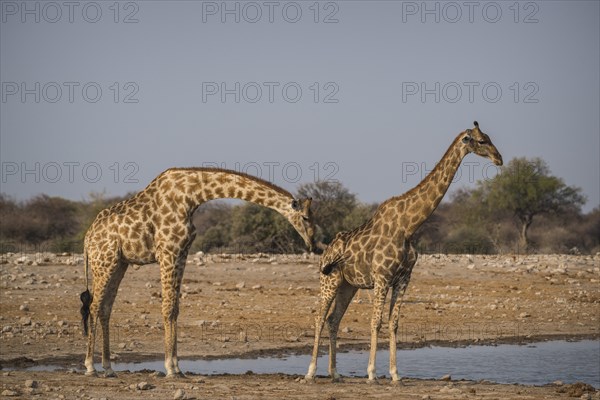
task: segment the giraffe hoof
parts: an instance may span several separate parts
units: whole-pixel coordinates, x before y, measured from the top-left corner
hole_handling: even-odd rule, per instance
[[[369,379],[367,380],[367,384],[374,385],[379,385],[379,381],[375,378],[371,379]]]
[[[94,370],[90,371],[87,371],[85,372],[85,376],[96,377],[98,376],[96,371]]]
[[[336,377],[332,377],[331,380],[332,383],[343,383],[344,381],[342,377],[340,376],[334,376]]]
[[[167,374],[166,378],[171,379],[187,379],[187,376],[182,372],[177,372],[173,373]]]
[[[306,376],[299,382],[306,384],[314,384],[316,382],[314,377],[312,376]]]
[[[107,378],[116,378],[117,376],[117,375],[111,368],[110,370],[106,370],[104,373],[104,377]]]
[[[394,378],[391,382],[391,385],[396,386],[404,386],[404,384],[401,379],[394,380]]]

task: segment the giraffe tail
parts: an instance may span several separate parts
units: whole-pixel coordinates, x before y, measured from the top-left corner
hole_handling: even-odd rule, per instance
[[[325,275],[329,275],[333,270],[335,268],[339,266],[345,261],[345,257],[341,254],[334,256],[334,258],[330,261],[325,263],[320,269],[321,273]]]
[[[80,311],[82,318],[83,332],[84,336],[88,336],[88,325],[90,313],[90,306],[92,302],[92,296],[89,290],[88,269],[88,258],[86,253],[85,258],[85,266],[86,286],[86,290],[80,294],[80,299],[82,303],[82,307],[81,307]]]

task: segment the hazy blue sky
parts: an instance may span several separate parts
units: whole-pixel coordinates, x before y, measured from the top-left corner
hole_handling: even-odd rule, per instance
[[[552,173],[583,189],[588,201],[583,210],[589,211],[600,204],[600,1],[499,2],[307,1],[210,2],[194,1],[71,2],[1,1],[0,46],[2,97],[0,105],[2,192],[23,200],[40,193],[82,200],[93,191],[117,196],[144,188],[160,171],[173,166],[221,166],[255,174],[293,191],[300,184],[320,179],[338,179],[364,202],[379,202],[412,188],[435,165],[456,135],[477,120],[507,161],[515,157],[540,157],[547,161]],[[477,179],[494,176],[498,171],[486,161],[470,154],[450,190],[473,185]]]

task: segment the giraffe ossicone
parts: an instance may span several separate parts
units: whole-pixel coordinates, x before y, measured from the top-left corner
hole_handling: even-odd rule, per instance
[[[374,289],[369,360],[367,369],[369,382],[376,381],[375,365],[378,335],[382,322],[383,309],[388,290],[392,289],[389,314],[389,324],[390,374],[393,382],[400,382],[396,364],[396,337],[402,297],[408,285],[412,271],[418,256],[412,242],[412,235],[434,211],[444,196],[465,156],[471,153],[487,158],[497,165],[503,165],[502,157],[488,136],[479,129],[479,124],[475,120],[473,129],[466,129],[456,137],[436,167],[414,188],[402,195],[390,198],[379,206],[370,220],[353,230],[338,233],[320,259],[320,306],[315,321],[315,334],[312,358],[305,379],[309,382],[315,379],[320,338],[325,321],[328,326],[330,342],[329,349],[329,373],[334,382],[340,378],[336,368],[336,356],[337,334],[340,322],[357,289]],[[328,313],[334,300],[334,309]]]
[[[310,208],[312,199],[296,199],[287,191],[271,183],[253,176],[229,170],[205,168],[173,168],[165,171],[155,178],[146,188],[130,198],[100,212],[88,230],[84,240],[84,251],[86,283],[87,290],[80,295],[83,305],[81,309],[85,335],[89,331],[85,364],[88,376],[96,373],[93,360],[96,331],[99,320],[103,332],[102,365],[107,376],[114,376],[110,361],[110,346],[109,323],[111,312],[120,282],[130,264],[142,265],[158,262],[160,266],[162,293],[162,310],[165,332],[165,366],[168,377],[182,375],[177,359],[177,319],[179,311],[179,294],[189,248],[195,237],[195,228],[192,223],[192,215],[199,205],[210,200],[220,198],[237,198],[268,207],[280,213],[291,223],[302,238],[310,251],[313,247],[314,225]],[[88,267],[93,275],[92,291],[89,293]]]

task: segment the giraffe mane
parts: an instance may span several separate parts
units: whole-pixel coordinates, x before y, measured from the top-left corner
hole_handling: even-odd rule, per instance
[[[233,170],[222,168],[198,167],[175,167],[168,169],[159,175],[160,176],[169,171],[187,171],[210,172],[221,172],[225,173],[239,176],[256,182],[266,186],[271,189],[293,199],[294,197],[290,192],[268,181],[258,177],[245,173]]]

